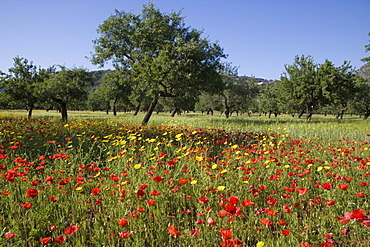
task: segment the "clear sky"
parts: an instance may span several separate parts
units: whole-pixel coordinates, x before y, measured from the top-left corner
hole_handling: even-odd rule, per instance
[[[370,43],[370,0],[151,0],[0,0],[0,70],[6,73],[13,64],[13,57],[23,57],[44,68],[57,64],[73,67],[83,67],[91,70],[99,70],[98,66],[92,65],[86,57],[90,57],[93,50],[93,40],[99,37],[95,29],[116,10],[130,11],[140,13],[143,5],[152,2],[163,12],[182,11],[187,26],[204,30],[204,34],[213,42],[218,41],[228,56],[227,62],[239,67],[239,75],[253,76],[268,79],[279,79],[285,64],[292,64],[296,55],[311,55],[316,63],[323,63],[327,58],[339,67],[344,60],[349,61],[357,69],[364,64],[360,59],[370,55],[365,52],[365,45]]]

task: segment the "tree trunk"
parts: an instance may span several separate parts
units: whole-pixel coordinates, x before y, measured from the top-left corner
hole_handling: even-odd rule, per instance
[[[312,114],[312,110],[310,105],[308,104],[306,104],[306,120],[309,121],[311,120]]]
[[[153,98],[153,99],[150,105],[142,122],[142,125],[146,125],[148,122],[154,110],[154,109],[158,102],[158,99],[157,98]]]
[[[366,113],[364,115],[363,119],[366,120],[370,115],[370,110],[367,106],[366,108]]]
[[[226,108],[224,113],[225,113],[226,118],[229,118],[230,114],[230,109],[227,105],[225,108]]]
[[[110,103],[107,103],[106,108],[106,114],[109,114]]]
[[[270,118],[272,113],[272,111],[269,111],[268,118]]]
[[[117,116],[117,109],[116,105],[117,103],[117,99],[115,99],[113,105],[113,115],[116,116]]]
[[[139,103],[136,108],[134,114],[135,117],[138,113],[139,112],[141,103]]]
[[[62,121],[66,122],[68,121],[67,108],[67,104],[65,102],[61,101],[62,102],[59,102],[61,114],[62,116]]]
[[[171,117],[174,117],[177,111],[177,107],[174,107],[174,108],[171,113]]]
[[[28,119],[31,119],[32,115],[33,108],[34,108],[33,104],[32,103],[29,107],[28,112]]]
[[[306,110],[302,110],[298,117],[299,118],[301,118],[305,111]]]

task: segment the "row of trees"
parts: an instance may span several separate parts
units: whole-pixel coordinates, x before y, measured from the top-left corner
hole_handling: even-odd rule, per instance
[[[227,57],[218,43],[212,43],[207,39],[202,37],[202,31],[185,27],[184,18],[178,13],[164,14],[152,4],[144,6],[141,14],[136,15],[130,12],[117,11],[99,26],[98,32],[101,36],[94,41],[94,53],[90,61],[102,67],[109,61],[116,68],[112,71],[90,72],[82,68],[69,69],[62,66],[52,67],[45,69],[39,68],[24,58],[14,57],[14,65],[7,74],[2,72],[0,88],[2,88],[0,104],[4,107],[27,107],[30,118],[34,107],[51,109],[57,106],[61,113],[63,120],[67,120],[67,105],[72,109],[112,110],[116,116],[118,110],[135,110],[135,115],[140,110],[147,110],[142,123],[146,124],[154,111],[171,110],[173,116],[183,110],[202,110],[212,114],[214,110],[222,111],[227,118],[233,113],[258,111],[277,115],[282,112],[287,112],[301,116],[305,113],[308,121],[314,112],[335,113],[341,118],[345,111],[361,114],[367,118],[370,114],[370,83],[358,75],[347,61],[338,67],[328,60],[321,64],[316,64],[311,56],[297,56],[292,65],[286,65],[280,80],[273,83],[259,84],[256,78],[237,76],[237,69],[222,60]],[[99,72],[104,76],[96,76]]]
[[[1,98],[0,103],[3,108],[15,107],[26,108],[28,111],[28,118],[31,118],[34,107],[50,109],[57,105],[61,113],[63,120],[67,121],[67,104],[75,104],[88,97],[88,89],[90,85],[91,74],[86,69],[78,68],[68,69],[62,66],[57,67],[53,66],[46,69],[38,67],[24,58],[16,57],[14,60],[14,66],[10,68],[8,74],[2,73],[0,88],[3,90],[0,92]]]

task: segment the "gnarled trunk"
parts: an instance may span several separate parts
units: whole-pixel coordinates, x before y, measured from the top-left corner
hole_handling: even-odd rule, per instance
[[[158,102],[158,99],[157,98],[153,98],[153,99],[150,105],[142,122],[142,125],[146,125],[148,122],[154,110],[154,109]]]

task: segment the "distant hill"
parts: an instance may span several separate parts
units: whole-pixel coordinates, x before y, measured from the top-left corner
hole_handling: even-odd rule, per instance
[[[358,74],[364,78],[364,79],[368,79],[370,76],[370,62],[360,67],[359,71],[358,69]]]
[[[101,84],[101,80],[104,75],[105,74],[111,72],[111,70],[99,70],[97,71],[91,71],[93,80],[92,81],[92,90]],[[275,81],[261,78],[259,78],[247,76],[239,76],[239,78],[246,80],[251,80],[255,82],[255,83],[259,85],[266,84],[270,84],[274,82]]]

